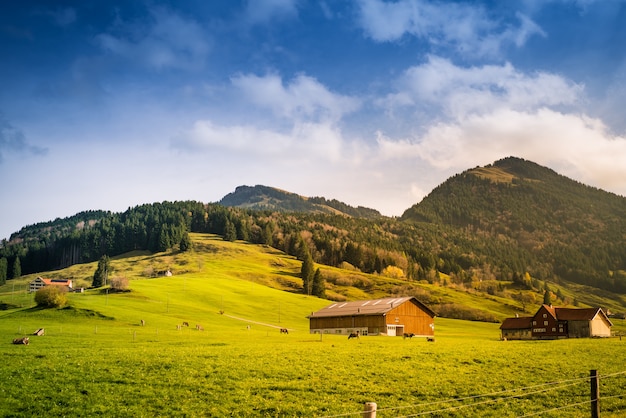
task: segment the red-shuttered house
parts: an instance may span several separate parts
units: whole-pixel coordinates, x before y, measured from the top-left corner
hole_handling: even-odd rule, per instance
[[[547,339],[570,338],[599,337],[610,337],[612,324],[608,317],[601,308],[562,308],[543,304],[533,317],[508,318],[500,325],[502,339]]]

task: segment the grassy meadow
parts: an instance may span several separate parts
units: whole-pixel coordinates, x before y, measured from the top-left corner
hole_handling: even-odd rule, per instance
[[[307,315],[330,302],[288,291],[296,288],[299,262],[272,249],[259,246],[227,243],[206,234],[194,236],[195,251],[184,254],[133,254],[113,261],[114,274],[129,277],[131,292],[109,293],[91,289],[70,295],[70,306],[63,309],[37,309],[23,287],[33,277],[25,277],[0,288],[0,301],[11,306],[0,313],[0,416],[122,416],[126,417],[183,416],[192,417],[359,416],[365,402],[377,402],[380,417],[416,416],[567,417],[589,416],[589,370],[600,371],[602,417],[623,416],[626,404],[626,338],[561,340],[557,341],[499,341],[499,324],[436,318],[436,343],[420,338],[409,339],[374,336],[349,341],[345,336],[309,335]],[[89,286],[95,263],[44,274],[48,277],[71,277],[80,285]],[[29,335],[43,326],[45,336],[31,336],[29,346],[11,345],[11,339]],[[152,272],[172,269],[173,277],[148,278]],[[289,328],[289,335],[279,333],[279,328]],[[185,321],[191,326],[177,329]]]

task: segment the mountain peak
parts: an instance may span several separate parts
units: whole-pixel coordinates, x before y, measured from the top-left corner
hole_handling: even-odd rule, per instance
[[[236,187],[234,192],[230,193],[223,197],[219,203],[224,206],[235,207],[258,210],[265,210],[281,212],[291,212],[335,214],[359,218],[374,219],[382,217],[380,213],[373,209],[361,207],[353,207],[337,200],[328,200],[322,197],[306,197],[276,188],[262,185],[248,186],[245,185]]]

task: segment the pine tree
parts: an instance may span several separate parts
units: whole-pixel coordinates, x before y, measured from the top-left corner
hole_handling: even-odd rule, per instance
[[[12,279],[16,279],[21,277],[21,262],[19,256],[17,256],[14,261],[12,273]]]
[[[229,219],[227,219],[224,228],[224,240],[227,241],[233,242],[237,239],[237,234],[235,226]]]
[[[550,305],[551,303],[551,293],[549,289],[546,289],[544,293],[543,302],[543,304]]]
[[[192,247],[192,243],[188,233],[186,230],[183,234],[183,235],[179,244],[180,251],[183,252],[189,251]]]
[[[326,297],[325,296],[325,281],[323,277],[319,268],[317,268],[313,277],[312,282],[312,289],[311,293],[315,296],[322,298]]]
[[[6,283],[8,268],[8,262],[6,258],[0,258],[0,285],[2,285]]]
[[[303,259],[301,271],[301,277],[303,281],[303,290],[305,294],[310,295],[312,291],[313,280],[314,274],[314,263],[310,253],[307,246],[303,254]]]
[[[97,288],[106,285],[107,280],[110,269],[110,260],[107,255],[103,255],[100,259],[96,270],[94,274],[92,283],[92,287]]]

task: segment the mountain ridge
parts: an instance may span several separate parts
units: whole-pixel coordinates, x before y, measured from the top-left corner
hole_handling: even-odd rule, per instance
[[[381,218],[383,216],[377,210],[360,206],[354,207],[334,199],[329,200],[323,197],[306,197],[280,189],[268,186],[261,185],[249,186],[243,185],[238,187],[232,192],[223,197],[218,203],[224,206],[233,207],[237,207],[255,210],[264,210],[284,212],[300,212],[334,214],[341,214],[360,218],[371,219]]]
[[[571,305],[577,300],[588,300],[593,291],[605,298],[613,292],[617,303],[626,306],[620,295],[626,295],[626,198],[584,185],[530,161],[509,157],[483,167],[472,168],[449,178],[398,218],[385,217],[365,207],[365,214],[340,202],[323,198],[308,198],[267,186],[242,186],[222,200],[228,204],[192,202],[166,202],[142,205],[120,213],[94,212],[60,220],[53,222],[33,225],[37,230],[22,229],[28,232],[0,250],[0,258],[5,257],[10,270],[16,258],[21,258],[23,271],[31,272],[94,261],[101,255],[115,256],[133,250],[161,251],[178,247],[186,231],[217,234],[228,240],[240,240],[271,246],[297,258],[307,246],[316,263],[374,274],[392,274],[407,281],[458,287],[491,295],[501,294],[521,298],[530,293],[536,299],[546,292],[562,303]],[[363,292],[367,292],[367,282],[359,281]],[[90,214],[101,219],[86,219]]]

